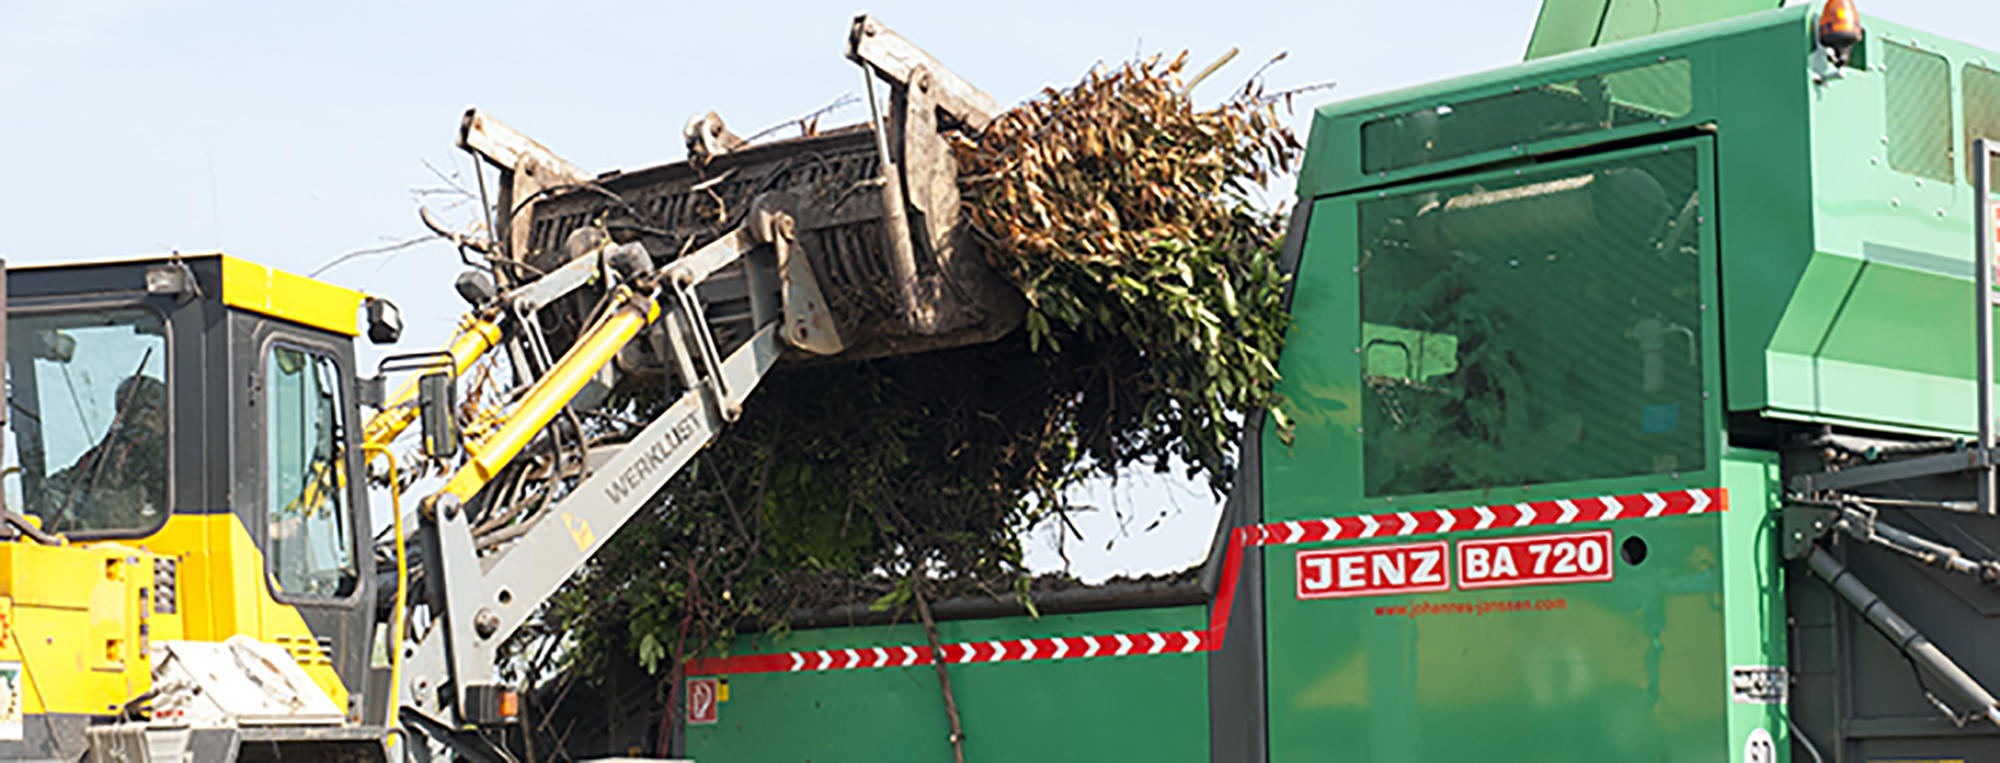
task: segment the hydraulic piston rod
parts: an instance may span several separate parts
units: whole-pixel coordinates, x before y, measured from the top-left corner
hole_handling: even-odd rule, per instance
[[[517,407],[508,414],[505,423],[468,451],[474,454],[449,480],[442,491],[462,501],[470,500],[536,436],[617,353],[661,314],[656,300],[621,286],[614,298],[614,309],[581,337],[574,347],[525,393]]]
[[[1904,654],[1949,686],[1962,699],[1978,706],[1978,714],[2000,726],[2000,707],[1996,707],[1996,700],[1988,691],[1903,618],[1822,547],[1815,546],[1808,560],[1811,570],[1856,609]]]

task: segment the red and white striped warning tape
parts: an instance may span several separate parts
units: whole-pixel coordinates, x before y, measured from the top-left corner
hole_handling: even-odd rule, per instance
[[[1392,513],[1270,523],[1254,527],[1250,541],[1253,545],[1281,545],[1475,531],[1502,528],[1605,522],[1621,519],[1652,518],[1726,510],[1727,492],[1718,488],[1655,493]]]
[[[1219,649],[1226,632],[1243,553],[1248,547],[1317,543],[1641,519],[1723,512],[1729,507],[1726,488],[1689,490],[1289,521],[1234,528],[1208,629],[948,643],[935,650],[946,664],[1117,657],[1205,652]],[[927,645],[898,645],[758,654],[693,660],[688,675],[716,675],[914,667],[933,664],[933,650]]]
[[[1202,644],[1202,633],[1185,631],[1042,638],[953,643],[941,646],[946,663],[967,663],[1018,660],[1081,658],[1195,652]],[[912,646],[792,652],[792,671],[865,668],[900,667],[930,663],[930,653]]]
[[[986,663],[1009,661],[1050,660],[1156,655],[1208,651],[1206,632],[1194,630],[1056,637],[949,643],[938,648],[946,664]],[[913,667],[933,664],[933,651],[926,644],[801,651],[700,660],[690,666],[690,675],[772,672],[815,672],[841,670]]]

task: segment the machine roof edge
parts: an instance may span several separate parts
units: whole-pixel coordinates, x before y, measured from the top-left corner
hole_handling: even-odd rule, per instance
[[[363,293],[239,258],[217,254],[221,261],[223,277],[222,300],[225,305],[353,337],[359,335],[358,311],[367,296]]]
[[[177,261],[216,261],[222,273],[221,302],[228,306],[352,337],[360,335],[359,309],[368,296],[364,293],[218,252],[187,254],[150,255],[82,262],[58,262],[8,265],[9,271],[49,271],[67,268],[141,265]]]
[[[1315,109],[1314,127],[1361,112],[1393,110],[1398,106],[1442,95],[1575,70],[1590,70],[1601,64],[1773,27],[1808,24],[1810,6],[1800,5],[1766,11],[1696,26],[1669,31],[1599,47],[1588,48],[1424,84],[1323,105]]]
[[[1439,99],[1484,91],[1515,83],[1559,81],[1569,74],[1603,71],[1607,66],[1714,42],[1721,39],[1795,26],[1804,41],[1811,35],[1811,7],[1802,5],[1765,11],[1607,45],[1570,52],[1452,78],[1318,106],[1314,112],[1298,183],[1300,198],[1310,198],[1351,190],[1350,178],[1341,177],[1343,171],[1322,165],[1339,159],[1327,154],[1354,149],[1342,144],[1359,130],[1354,121],[1380,113],[1401,113],[1436,104]]]

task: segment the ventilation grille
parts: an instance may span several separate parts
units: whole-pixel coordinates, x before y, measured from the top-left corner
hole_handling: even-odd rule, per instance
[[[1671,60],[1519,90],[1514,92],[1377,118],[1361,126],[1362,172],[1369,173],[1407,168],[1540,141],[1640,124],[1655,123],[1688,115],[1694,107],[1690,65],[1684,58]]]
[[[1954,181],[1954,166],[1949,65],[1944,57],[1894,42],[1885,42],[1883,64],[1887,67],[1886,132],[1889,165],[1897,171],[1946,182]]]
[[[1973,142],[1982,138],[2000,141],[2000,72],[1968,64],[1963,71],[1962,83],[1967,135],[1966,151],[1967,157],[1967,181],[1973,177],[1973,162],[1978,161]]]

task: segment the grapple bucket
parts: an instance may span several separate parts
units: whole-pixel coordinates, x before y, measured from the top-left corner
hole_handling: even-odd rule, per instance
[[[1023,296],[990,268],[977,237],[961,218],[956,165],[941,130],[982,130],[998,111],[991,99],[866,15],[854,21],[848,56],[889,86],[885,105],[870,91],[872,121],[754,145],[732,135],[714,113],[696,117],[687,125],[688,160],[631,171],[586,177],[545,149],[477,111],[467,112],[459,143],[503,169],[502,207],[516,212],[496,226],[507,258],[523,263],[522,274],[547,273],[596,249],[607,236],[618,244],[640,243],[656,265],[664,265],[746,227],[759,228],[757,240],[786,239],[772,268],[761,274],[754,257],[716,272],[697,289],[718,344],[727,347],[748,339],[764,278],[779,278],[784,320],[780,333],[790,358],[854,360],[990,342],[1021,323]],[[566,347],[601,295],[586,287],[542,308],[538,320],[551,348]],[[627,372],[656,370],[665,361],[644,350],[620,359]]]

